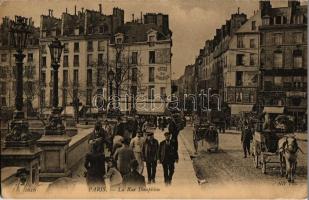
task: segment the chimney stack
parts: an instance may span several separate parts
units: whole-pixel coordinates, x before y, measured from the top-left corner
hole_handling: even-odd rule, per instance
[[[134,22],[134,14],[132,14],[132,22]]]
[[[75,16],[77,14],[76,11],[76,4],[74,10]]]
[[[238,7],[237,15],[238,13],[239,15],[240,9],[240,7]]]
[[[66,7],[66,13],[68,13],[68,9]]]
[[[99,4],[99,11],[101,15],[102,13],[102,4]]]
[[[142,24],[143,22],[142,15],[142,11],[140,15],[141,19],[140,18],[141,22]]]
[[[81,11],[83,14],[84,9],[82,6]]]

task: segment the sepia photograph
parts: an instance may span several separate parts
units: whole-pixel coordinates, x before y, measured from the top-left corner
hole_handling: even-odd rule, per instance
[[[37,198],[65,199],[276,199],[308,199],[308,139],[307,76],[308,66],[307,35],[308,1],[304,0],[39,0],[0,0],[0,77],[1,199]]]

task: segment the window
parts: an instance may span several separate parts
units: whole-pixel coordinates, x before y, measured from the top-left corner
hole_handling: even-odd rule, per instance
[[[93,27],[89,26],[91,27],[88,27],[88,34],[92,34],[93,32]]]
[[[282,77],[280,76],[275,76],[274,79],[274,84],[277,86],[282,86],[283,84]]]
[[[67,89],[63,89],[62,92],[62,106],[64,106],[64,108],[67,104]]]
[[[242,102],[242,92],[240,91],[236,91],[236,102],[239,102],[237,103]]]
[[[116,44],[121,44],[123,39],[122,37],[118,37],[117,39],[116,37]]]
[[[105,49],[105,45],[104,41],[98,41],[98,51],[104,51]]]
[[[64,43],[64,53],[68,53],[69,51],[69,43]]]
[[[79,35],[79,28],[75,28],[74,30],[74,34],[77,35]]]
[[[294,68],[302,68],[303,66],[302,67],[303,63],[302,52],[299,50],[295,50],[293,53],[293,62]]]
[[[295,76],[294,78],[293,76],[294,88],[301,88],[302,81],[302,77],[300,76]]]
[[[282,43],[282,34],[281,33],[278,33],[274,34],[274,44],[277,45],[281,45]]]
[[[156,40],[155,35],[151,35],[148,37],[148,41],[151,42],[155,42],[155,38]]]
[[[46,72],[42,71],[41,74],[41,84],[44,86],[46,86]]]
[[[6,102],[6,97],[1,97],[0,100],[0,106],[6,106],[7,105]]]
[[[251,30],[256,30],[256,21],[252,21],[251,24]]]
[[[68,70],[63,70],[63,86],[66,87],[68,86]]]
[[[149,51],[149,63],[151,64],[155,64],[155,51]]]
[[[97,86],[103,86],[103,69],[97,69]]]
[[[153,67],[149,67],[149,82],[154,82],[154,76],[155,68]]]
[[[29,62],[33,62],[33,53],[28,53],[27,60]]]
[[[93,63],[92,58],[92,54],[88,54],[87,57],[87,64],[88,66],[92,66]]]
[[[78,85],[79,78],[79,74],[78,70],[74,70],[73,77],[73,85],[76,86]]]
[[[278,24],[282,24],[282,17],[280,16],[276,16],[275,19],[275,23]]]
[[[87,72],[87,86],[92,86],[92,69],[88,69]]]
[[[244,54],[237,54],[236,57],[236,64],[237,66],[242,65],[244,65]]]
[[[250,39],[250,48],[255,48],[256,47],[255,44],[255,39]]]
[[[79,55],[74,55],[73,65],[76,67],[80,66],[79,65]]]
[[[298,15],[294,16],[294,24],[302,24],[302,16],[301,15]]]
[[[274,67],[277,68],[282,68],[283,66],[283,60],[282,53],[280,52],[275,52],[274,55]]]
[[[64,55],[63,58],[63,67],[68,67],[68,55]]]
[[[137,64],[137,52],[132,52],[132,64]]]
[[[2,95],[6,95],[6,91],[7,87],[6,86],[6,82],[4,81],[2,82],[0,82],[0,94]]]
[[[303,33],[299,32],[300,33],[293,33],[294,42],[298,44],[304,43],[303,42]]]
[[[42,66],[43,68],[46,67],[46,57],[44,57],[46,56],[42,57]]]
[[[93,51],[93,41],[88,41],[87,44],[87,51]]]
[[[262,24],[265,25],[269,25],[270,23],[270,18],[268,17],[262,19]]]
[[[244,48],[244,45],[243,38],[244,40],[243,36],[238,35],[237,38],[237,48]]]
[[[154,98],[155,91],[153,90],[155,90],[155,86],[148,86],[148,99],[149,99],[153,100]]]
[[[242,86],[243,84],[243,72],[241,71],[237,71],[236,74],[236,86]]]
[[[91,89],[87,89],[87,90],[86,94],[87,92],[86,97],[86,103],[87,105],[91,105],[92,94],[92,90]]]
[[[98,65],[103,65],[104,64],[103,61],[103,54],[98,54]]]
[[[163,98],[163,101],[166,97],[166,88],[164,87],[160,87],[160,96],[162,100]]]
[[[132,68],[132,81],[137,81],[137,68]]]
[[[79,52],[79,42],[75,42],[74,45],[74,52]]]
[[[254,54],[250,54],[250,64],[251,66],[255,65],[255,55]]]

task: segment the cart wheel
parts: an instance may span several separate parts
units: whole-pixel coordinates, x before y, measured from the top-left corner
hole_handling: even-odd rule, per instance
[[[265,174],[266,174],[266,162],[264,160],[262,163],[262,173]]]

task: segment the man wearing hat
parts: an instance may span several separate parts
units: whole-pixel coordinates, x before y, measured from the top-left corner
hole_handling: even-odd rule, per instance
[[[144,143],[142,152],[144,161],[146,162],[147,171],[148,179],[148,184],[153,183],[155,183],[156,170],[158,157],[159,144],[157,140],[154,137],[154,133],[152,132],[147,132],[147,137],[145,143]]]
[[[169,132],[165,132],[164,134],[165,136],[165,140],[162,141],[159,146],[159,160],[162,164],[164,173],[164,181],[166,185],[170,185],[172,180],[172,177],[174,173],[174,163],[177,162],[178,162],[179,156],[178,158],[177,146],[176,141],[171,139],[171,135]]]
[[[245,121],[244,128],[241,133],[241,142],[243,147],[244,157],[245,159],[247,156],[247,152],[250,156],[250,143],[253,138],[252,132],[248,126],[248,125]]]

